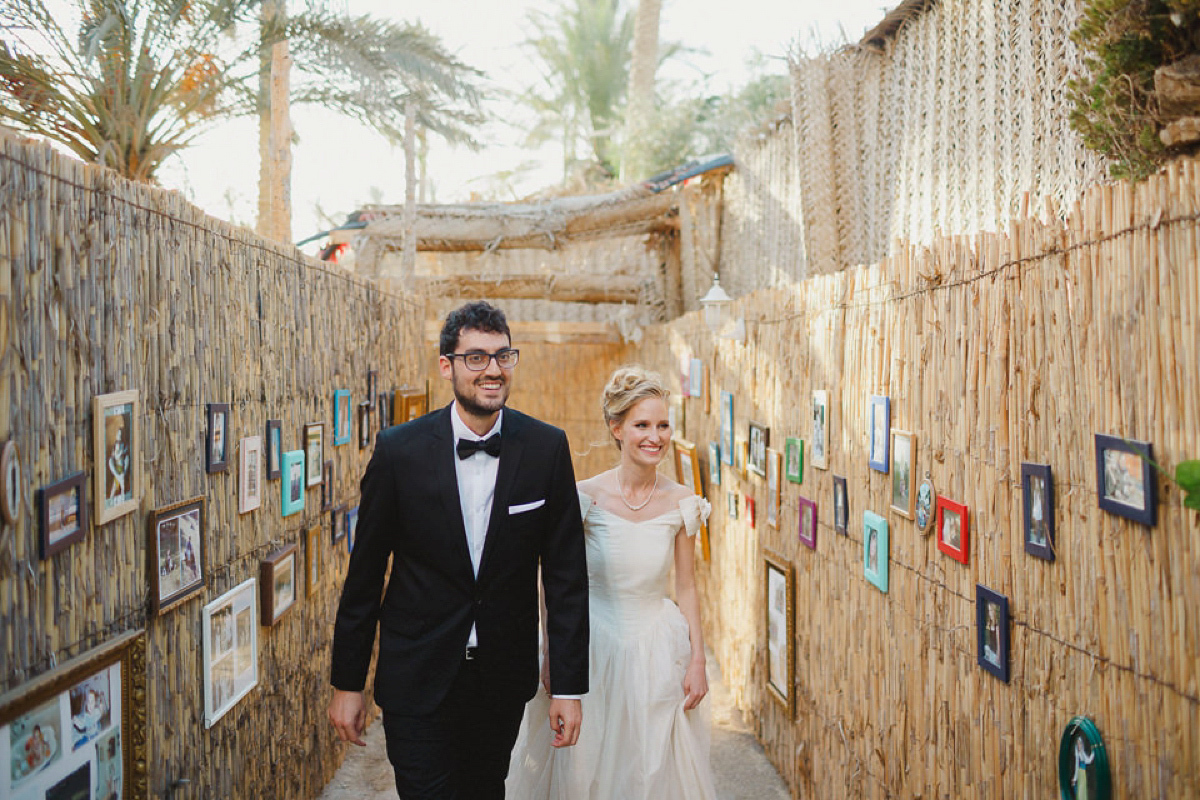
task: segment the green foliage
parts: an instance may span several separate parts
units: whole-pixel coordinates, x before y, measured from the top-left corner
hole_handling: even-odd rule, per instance
[[[1200,511],[1200,460],[1189,460],[1180,463],[1176,469],[1175,480],[1185,492],[1184,506],[1190,509]]]

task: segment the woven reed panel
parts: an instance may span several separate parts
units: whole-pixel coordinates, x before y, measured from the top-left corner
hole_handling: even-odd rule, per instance
[[[333,391],[349,388],[354,402],[365,398],[368,368],[378,370],[380,389],[424,379],[418,358],[424,307],[202,214],[175,194],[120,180],[113,173],[57,156],[51,148],[0,135],[0,435],[17,441],[24,480],[21,521],[0,531],[0,690],[11,690],[126,629],[147,627],[148,763],[151,796],[164,797],[171,781],[191,781],[175,790],[173,798],[316,797],[342,757],[325,717],[332,621],[347,556],[325,536],[326,578],[317,596],[300,599],[275,628],[259,628],[259,684],[210,730],[203,729],[201,615],[203,604],[257,573],[260,557],[283,543],[300,542],[309,525],[330,526],[312,487],[304,513],[280,518],[280,482],[265,481],[261,510],[237,514],[238,440],[264,433],[268,418],[281,419],[284,450],[299,449],[305,422],[326,422],[326,457],[335,460],[336,502],[357,503],[357,485],[371,449],[332,445]],[[142,504],[137,511],[101,527],[92,525],[84,540],[45,561],[40,560],[34,490],[78,470],[93,474],[91,397],[128,388],[141,391]],[[197,495],[206,498],[207,589],[161,616],[147,618],[146,538],[150,511]],[[208,402],[230,403],[231,468],[225,473],[206,475],[204,451]]]

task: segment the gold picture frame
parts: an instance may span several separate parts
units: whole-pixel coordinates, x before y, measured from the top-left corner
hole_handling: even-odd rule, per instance
[[[137,389],[93,396],[93,451],[95,460],[93,497],[94,507],[94,524],[102,525],[138,510],[141,498],[142,471],[140,460],[140,393]]]
[[[696,447],[694,443],[676,436],[673,440],[677,480],[683,485],[691,489],[697,496],[704,497],[703,480],[700,464]],[[710,560],[710,544],[707,525],[705,521],[701,520],[700,532],[702,557],[706,561]]]

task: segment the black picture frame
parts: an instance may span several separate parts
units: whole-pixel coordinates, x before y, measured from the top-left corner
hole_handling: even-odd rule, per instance
[[[367,377],[367,390],[365,402],[373,406],[377,403],[378,387],[378,370],[368,370]]]
[[[280,479],[281,473],[283,447],[282,442],[281,419],[268,419],[266,426],[265,447],[266,451],[266,479],[271,480]]]
[[[848,537],[848,521],[850,514],[846,477],[833,475],[833,516],[835,533]]]
[[[206,412],[207,424],[205,454],[206,452],[206,472],[210,474],[227,471],[229,465],[230,439],[230,415],[228,403],[208,403]]]
[[[333,505],[334,483],[334,463],[332,459],[324,461],[322,472],[321,504],[320,511],[327,511],[331,509]]]
[[[346,503],[332,507],[330,519],[331,544],[336,544],[346,537],[345,516],[347,508]]]
[[[1008,598],[980,584],[976,586],[977,662],[979,666],[1004,682],[1008,684],[1010,675],[1009,628],[1009,607]]]
[[[39,516],[40,544],[40,559],[45,560],[84,538],[88,529],[88,509],[86,499],[86,472],[79,471],[39,489],[37,500]]]
[[[367,400],[358,405],[358,441],[360,449],[365,449],[370,446],[371,436],[371,413],[373,404]]]
[[[1099,507],[1106,511],[1150,527],[1156,525],[1157,483],[1153,470],[1153,451],[1150,443],[1097,433],[1095,437],[1097,494]]]
[[[770,428],[754,422],[749,422],[748,444],[749,448],[747,466],[748,470],[762,477],[766,477],[767,471],[767,450],[770,446]]]
[[[149,515],[148,523],[147,567],[150,579],[150,610],[152,615],[159,615],[173,608],[205,588],[207,580],[205,521],[205,497],[200,496],[156,509]]]
[[[1024,549],[1029,554],[1047,561],[1055,561],[1055,530],[1054,497],[1051,465],[1022,462],[1021,467]]]

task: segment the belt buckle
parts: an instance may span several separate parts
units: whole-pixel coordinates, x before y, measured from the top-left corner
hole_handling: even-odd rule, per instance
[[[477,646],[466,646],[465,651],[465,661],[472,661],[476,659],[477,655]]]

